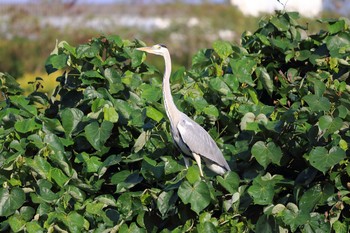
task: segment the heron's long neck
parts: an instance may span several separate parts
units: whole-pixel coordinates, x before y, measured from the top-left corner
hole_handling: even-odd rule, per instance
[[[171,60],[170,55],[171,54],[167,53],[164,55],[165,65],[165,71],[163,79],[163,94],[164,102],[166,113],[172,125],[173,124],[177,124],[178,121],[179,111],[176,106],[173,100],[173,98],[171,94],[170,82],[171,68]],[[174,128],[177,125],[173,125]]]

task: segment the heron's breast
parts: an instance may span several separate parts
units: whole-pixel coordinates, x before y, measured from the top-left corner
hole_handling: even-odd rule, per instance
[[[187,155],[190,155],[191,157],[192,154],[188,147],[183,141],[178,131],[179,130],[172,130],[172,136],[174,141],[178,147],[181,151],[182,152]]]

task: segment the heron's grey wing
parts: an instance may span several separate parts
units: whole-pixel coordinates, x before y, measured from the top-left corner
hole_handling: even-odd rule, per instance
[[[177,128],[183,141],[191,151],[200,155],[216,163],[220,166],[226,168],[224,169],[230,170],[230,169],[222,153],[215,142],[207,132],[204,128],[203,128],[197,123],[184,114],[182,114],[181,118],[178,124],[177,123]]]

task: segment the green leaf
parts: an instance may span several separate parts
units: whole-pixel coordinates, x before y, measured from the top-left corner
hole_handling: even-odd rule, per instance
[[[326,130],[328,131],[326,132],[331,134],[337,131],[343,126],[343,122],[341,118],[337,117],[333,119],[331,116],[327,115],[324,115],[319,118],[319,125],[320,129],[324,131]]]
[[[239,82],[237,78],[232,74],[224,74],[223,79],[224,82],[229,86],[232,91],[237,91],[239,87]]]
[[[157,207],[162,216],[165,216],[168,211],[171,207],[171,200],[174,195],[173,196],[174,192],[173,190],[167,191],[169,192],[164,191],[160,193],[157,199]]]
[[[150,106],[146,107],[146,113],[147,117],[148,117],[156,121],[156,122],[160,122],[164,117],[162,113],[156,109]]]
[[[10,189],[6,188],[0,188],[0,204],[1,202],[0,209],[0,216],[2,216],[6,217],[12,214],[24,204],[25,200],[25,195],[24,191],[20,188],[16,187]]]
[[[124,193],[120,195],[117,201],[117,207],[119,214],[120,212],[121,217],[126,217],[130,216],[133,212],[132,207],[132,198],[131,193],[127,192],[129,193]]]
[[[311,213],[311,218],[307,221],[303,227],[304,232],[311,232],[309,233],[318,232],[331,232],[331,225],[330,221],[324,221],[325,214],[324,216],[323,212],[322,214],[318,213],[313,213],[312,215]]]
[[[230,65],[232,69],[233,74],[237,80],[241,83],[245,83],[251,86],[254,86],[255,84],[252,79],[252,73],[253,73],[255,69],[257,64],[256,61],[248,57],[242,57],[241,59],[237,60],[232,59],[230,62]]]
[[[136,153],[142,149],[145,145],[147,141],[148,141],[150,137],[150,133],[147,131],[143,131],[136,140],[133,148],[134,152],[136,152]]]
[[[323,96],[326,90],[326,86],[324,82],[321,79],[320,81],[321,77],[319,74],[314,74],[316,73],[309,72],[309,73],[307,77],[308,81],[309,81],[314,84],[314,91],[316,96],[321,97]]]
[[[275,194],[275,189],[274,191],[275,184],[281,180],[283,179],[280,175],[276,175],[272,176],[268,173],[264,176],[259,176],[253,179],[253,185],[248,188],[248,192],[251,197],[252,197],[255,204],[262,205],[267,205],[272,203],[273,198]]]
[[[191,209],[197,213],[199,215],[200,212],[209,205],[210,201],[210,192],[208,186],[204,181],[198,180],[197,182],[192,185],[187,181],[184,181],[181,185],[178,190],[178,195],[184,204],[186,204],[190,203],[191,207]]]
[[[63,54],[56,55],[58,54],[51,54],[53,55],[49,56],[47,60],[46,59],[45,68],[47,73],[50,74],[56,71],[64,68],[67,66],[68,56],[69,55]]]
[[[338,221],[334,222],[333,226],[332,226],[335,232],[336,233],[348,233],[349,231],[349,225],[344,222],[343,222]]]
[[[218,232],[215,226],[212,222],[206,221],[208,222],[200,223],[198,226],[198,232],[209,232],[214,233]]]
[[[151,102],[156,102],[160,99],[162,95],[161,88],[154,86],[152,86],[148,84],[144,84],[139,88],[142,90],[141,97],[142,98],[148,102],[153,103]]]
[[[40,124],[36,122],[35,118],[31,118],[29,119],[24,119],[15,123],[15,127],[16,131],[20,132],[21,133],[26,133],[31,132],[33,131],[41,128],[41,126]]]
[[[313,149],[312,149],[310,153],[309,158],[311,165],[320,171],[324,173],[325,173],[335,165],[339,163],[341,161],[346,157],[346,155],[345,151],[338,147],[332,147],[328,152],[326,148],[322,147],[317,147]]]
[[[89,78],[93,79],[97,78],[100,79],[104,79],[104,77],[100,74],[101,73],[95,70],[87,70],[89,71],[82,72],[82,76],[85,78]]]
[[[269,74],[268,73],[266,69],[267,68],[261,67],[257,67],[256,71],[257,76],[262,83],[265,89],[271,97],[274,88],[273,81]]]
[[[51,176],[54,181],[61,187],[64,187],[65,185],[69,179],[62,171],[62,170],[57,168],[53,168],[51,171]]]
[[[206,106],[203,110],[203,112],[209,116],[217,118],[218,116],[219,118],[219,110],[213,105],[210,105]]]
[[[103,194],[105,195],[101,195],[97,197],[96,196],[96,200],[104,204],[104,205],[111,206],[116,206],[116,202],[115,198],[111,195],[107,194]]]
[[[24,227],[26,223],[26,221],[22,219],[20,215],[18,214],[14,214],[16,215],[11,216],[8,221],[9,224],[13,232],[20,232]]]
[[[42,199],[43,200],[48,203],[52,203],[56,201],[59,197],[59,195],[55,193],[51,190],[53,184],[48,181],[43,179],[41,179],[37,181],[37,184],[39,188],[39,190],[37,190],[37,193]]]
[[[100,168],[102,164],[99,157],[93,156],[85,152],[81,152],[83,153],[77,155],[75,161],[75,162],[80,163],[78,162],[84,163],[86,171],[85,169],[85,171],[89,173],[93,173],[97,172]]]
[[[6,86],[6,93],[15,94],[19,94],[23,92],[23,91],[20,86],[20,85],[16,80],[16,79],[9,74],[0,72],[0,84],[1,90],[2,92]],[[3,99],[1,97],[0,99],[0,104]],[[1,92],[0,94],[3,95],[3,93]]]
[[[131,60],[132,68],[135,68],[139,66],[143,63],[144,59],[144,54],[142,52],[135,50],[133,50],[131,54]]]
[[[123,171],[119,172],[112,176],[111,182],[117,185],[116,188],[116,193],[119,193],[124,192],[138,184],[143,181],[143,177],[138,174],[137,172],[129,174],[131,172],[123,170],[125,171]]]
[[[56,118],[51,119],[46,117],[41,117],[40,119],[42,120],[43,124],[43,130],[47,131],[51,131],[53,133],[60,132],[64,132],[64,128],[62,126],[60,121]]]
[[[255,37],[256,35],[262,43],[269,46],[271,45],[269,41],[268,37],[267,37],[264,35],[259,33],[255,33]]]
[[[308,59],[309,59],[309,58],[311,54],[312,53],[308,50],[303,50],[295,52],[295,59],[299,61],[304,61]]]
[[[29,206],[22,206],[20,209],[19,213],[20,213],[22,219],[26,221],[30,221],[34,216],[36,212],[34,208]]]
[[[274,223],[273,218],[264,214],[265,215],[260,216],[256,225],[256,232],[279,232],[279,228],[278,230],[277,224]]]
[[[49,133],[45,135],[44,140],[44,141],[48,146],[51,149],[55,152],[58,153],[64,153],[65,151],[64,146],[62,142],[59,137],[54,134],[50,133]]]
[[[120,183],[125,181],[126,178],[130,175],[130,171],[126,170],[122,170],[122,171],[115,173],[111,178],[111,180],[112,184],[116,184],[116,185],[120,184]]]
[[[104,77],[108,80],[109,84],[109,90],[111,94],[119,93],[120,91],[124,90],[124,86],[122,83],[121,79],[121,75],[113,68],[108,68],[104,70]]]
[[[97,215],[102,215],[103,211],[102,209],[103,209],[105,204],[100,202],[94,203],[96,202],[89,202],[91,203],[87,203],[86,208],[87,213]]]
[[[69,186],[66,186],[67,193],[75,200],[79,202],[83,202],[85,200],[86,196],[86,195],[82,190],[77,187],[71,185],[67,185]]]
[[[298,209],[296,205],[292,203],[288,203],[282,213],[282,218],[284,223],[288,225],[291,229],[292,232],[295,232],[298,227],[306,223],[310,218],[310,214],[306,212],[300,211]]]
[[[226,173],[224,176],[217,176],[217,179],[220,185],[226,189],[226,190],[232,194],[236,193],[238,190],[239,185],[240,181],[240,179],[237,173],[231,171],[231,172]]]
[[[218,54],[221,59],[226,59],[229,55],[233,53],[233,50],[231,44],[227,42],[223,41],[215,41],[213,44],[213,48],[216,53]]]
[[[46,179],[51,180],[51,175],[50,170],[51,172],[52,166],[47,161],[45,158],[39,156],[35,156],[34,159],[27,158],[26,161],[28,166],[41,176],[42,178]]]
[[[106,39],[112,43],[118,46],[118,47],[122,47],[124,43],[123,42],[123,41],[120,36],[116,35],[110,35],[106,36]]]
[[[71,136],[72,133],[76,128],[79,123],[82,119],[84,115],[84,113],[80,110],[76,108],[66,108],[60,112],[60,114],[62,121],[62,125],[67,136]]]
[[[274,142],[270,142],[266,144],[261,141],[257,141],[253,146],[251,151],[253,156],[255,157],[259,164],[263,166],[266,170],[267,167],[271,162],[275,164],[280,164],[280,161],[283,155],[281,150],[279,146],[275,145],[275,143]]]
[[[114,123],[118,122],[119,116],[114,107],[110,106],[105,106],[103,109],[104,116],[104,120]]]
[[[283,52],[287,51],[288,50],[292,47],[289,40],[285,38],[271,38],[270,41],[273,46],[271,47],[274,47],[278,48]]]
[[[227,85],[220,77],[215,77],[217,78],[212,78],[209,83],[210,87],[214,90],[222,94],[223,95],[228,95],[230,93],[230,89]]]
[[[340,20],[338,21],[337,21],[333,23],[329,23],[328,25],[328,29],[331,34],[334,34],[340,32],[344,30],[346,30],[346,24],[344,20]]]
[[[84,217],[78,213],[74,211],[71,211],[64,220],[64,224],[67,225],[71,233],[72,232],[80,232],[84,229],[84,225],[85,221]]]
[[[306,191],[301,197],[299,202],[300,210],[306,212],[304,213],[309,213],[313,211],[313,210],[317,204],[324,204],[323,202],[327,200],[334,192],[334,190],[332,186],[327,184],[323,188],[320,184],[316,184],[316,185]]]
[[[86,57],[88,58],[92,58],[96,57],[99,53],[99,46],[95,43],[94,43],[91,45],[86,44],[80,45],[78,46],[76,50],[77,56],[78,58],[82,58]]]
[[[272,17],[270,21],[278,30],[284,32],[282,31],[287,31],[289,29],[290,25],[286,17],[278,17],[274,16],[276,17]]]
[[[33,116],[37,116],[38,112],[36,107],[34,105],[30,105],[29,102],[29,101],[26,97],[22,96],[10,96],[9,98],[12,104],[13,104],[26,112],[31,114]]]
[[[186,178],[191,185],[195,184],[195,183],[201,179],[199,171],[199,168],[194,166],[192,166],[187,169]]]
[[[345,55],[349,51],[350,47],[350,37],[349,33],[342,32],[333,36],[329,36],[326,41],[326,44],[332,58],[333,57],[341,57]]]
[[[39,222],[33,221],[31,222],[27,222],[26,225],[26,229],[28,233],[43,233],[45,232],[43,228],[37,223]]]
[[[143,157],[141,172],[143,176],[144,177],[150,179],[154,178],[158,180],[159,179],[163,176],[164,172],[164,166],[162,163],[158,163],[154,160],[146,156]]]
[[[329,111],[331,106],[331,104],[328,98],[321,96],[323,97],[320,97],[316,95],[307,95],[303,97],[303,98],[309,106],[312,111]]]
[[[112,123],[108,121],[103,121],[99,126],[98,122],[94,121],[86,126],[84,130],[85,130],[85,136],[89,142],[96,150],[100,150],[111,135],[113,127],[113,123]]]

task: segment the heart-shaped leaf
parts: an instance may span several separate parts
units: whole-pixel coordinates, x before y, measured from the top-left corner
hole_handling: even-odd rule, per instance
[[[323,147],[317,147],[310,151],[309,159],[311,163],[311,165],[320,171],[324,173],[330,169],[330,168],[338,163],[346,157],[346,155],[345,151],[338,147],[334,147],[327,151],[327,149]]]
[[[103,146],[110,136],[112,131],[113,125],[113,123],[108,121],[103,121],[99,126],[98,122],[94,121],[86,126],[85,129],[85,136],[90,143],[96,150],[100,150]]]
[[[197,213],[198,214],[205,208],[209,205],[210,201],[210,193],[209,189],[207,185],[204,181],[198,180],[197,182],[192,185],[187,181],[184,181],[181,185],[178,190],[178,195],[183,202],[185,204],[186,204],[190,203],[191,207],[191,209]]]

